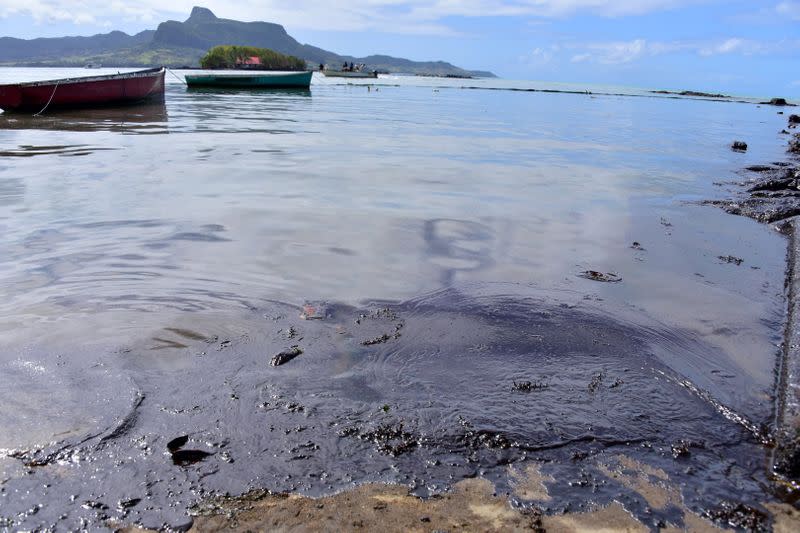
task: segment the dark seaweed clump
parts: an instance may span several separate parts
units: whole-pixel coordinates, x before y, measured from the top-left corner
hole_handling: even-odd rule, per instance
[[[599,271],[591,270],[580,272],[577,276],[594,281],[612,283],[622,282],[622,278],[615,273],[603,273]]]
[[[769,525],[769,519],[766,513],[754,507],[738,502],[724,501],[717,508],[709,510],[706,513],[710,519],[720,524],[744,530],[761,532],[770,530]]]
[[[778,486],[782,496],[785,500],[795,504],[800,500],[800,493],[797,482],[800,478],[800,429],[797,429],[794,438],[787,437],[781,441],[775,452],[775,458],[773,466],[773,470],[779,479],[789,481]]]
[[[526,393],[534,391],[541,390],[547,388],[547,384],[543,382],[519,381],[521,382],[514,381],[512,385],[512,390]]]
[[[418,446],[418,440],[412,433],[404,429],[402,422],[397,424],[383,424],[373,430],[358,434],[356,429],[357,437],[362,440],[373,442],[379,452],[394,457],[410,452]],[[349,436],[346,431],[344,436]],[[354,434],[351,430],[350,434]]]
[[[726,256],[718,256],[719,260],[725,263],[734,264],[738,266],[742,264],[743,263],[743,259],[730,255]]]

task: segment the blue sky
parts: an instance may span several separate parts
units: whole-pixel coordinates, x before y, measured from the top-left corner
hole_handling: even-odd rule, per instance
[[[243,20],[264,20],[280,23],[298,40],[337,52],[355,55],[381,53],[419,60],[442,59],[469,69],[490,70],[505,78],[715,91],[744,95],[799,97],[800,89],[800,0],[433,0],[342,0],[335,3],[323,0],[297,0],[290,2],[275,0],[189,0],[126,2],[115,0],[0,0],[0,35],[27,38],[44,36],[87,35],[118,29],[131,33],[155,28],[158,22],[168,19],[184,20],[195,3],[212,9],[218,16]]]

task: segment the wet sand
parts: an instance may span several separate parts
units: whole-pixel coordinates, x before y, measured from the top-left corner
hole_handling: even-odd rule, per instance
[[[190,531],[201,533],[219,531],[377,531],[536,531],[567,532],[612,531],[647,532],[653,527],[636,519],[618,502],[583,512],[548,514],[544,511],[550,498],[537,466],[531,463],[525,472],[513,472],[516,481],[511,493],[498,493],[490,482],[484,479],[468,479],[455,483],[451,490],[430,499],[421,499],[410,494],[405,486],[369,484],[322,498],[312,498],[289,494],[271,494],[266,491],[256,491],[237,498],[214,498],[191,509],[194,521]],[[666,532],[689,531],[703,532],[731,531],[730,527],[749,530],[771,529],[777,533],[795,532],[800,521],[800,512],[787,504],[766,504],[767,513],[730,515],[729,527],[721,527],[713,522],[719,515],[697,515],[680,504],[680,487],[672,485],[666,473],[646,466],[621,455],[598,467],[613,478],[622,480],[658,510],[671,505],[677,509],[675,521],[657,523],[658,530]],[[133,527],[121,527],[123,533],[136,533],[144,530]],[[536,500],[536,505],[520,506],[518,500]]]

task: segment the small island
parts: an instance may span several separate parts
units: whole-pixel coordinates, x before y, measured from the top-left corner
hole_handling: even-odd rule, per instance
[[[259,70],[297,71],[306,71],[306,62],[298,57],[282,54],[271,49],[248,46],[221,45],[212,47],[200,60],[200,66],[205,69],[236,69]]]

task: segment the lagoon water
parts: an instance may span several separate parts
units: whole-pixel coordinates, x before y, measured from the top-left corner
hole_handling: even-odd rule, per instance
[[[0,116],[0,486],[0,519],[18,528],[100,519],[98,508],[70,502],[132,498],[153,499],[147,506],[119,507],[118,516],[150,525],[179,523],[188,505],[211,491],[262,488],[320,493],[363,480],[388,480],[436,491],[476,470],[487,475],[551,442],[652,443],[658,450],[684,438],[705,443],[698,462],[739,468],[705,467],[689,500],[699,508],[734,494],[756,502],[764,454],[753,429],[772,422],[776,365],[784,318],[785,241],[774,229],[699,203],[727,195],[744,167],[783,159],[782,116],[749,100],[734,102],[657,96],[641,90],[488,80],[451,80],[390,76],[354,84],[315,76],[310,91],[263,92],[191,91],[168,73],[166,103],[114,110]],[[165,442],[184,433],[214,457],[189,466],[170,464]],[[84,70],[0,69],[0,82],[88,74]],[[510,383],[527,378],[548,388],[523,408]],[[296,344],[306,352],[283,367],[269,367],[270,356]],[[384,439],[391,452],[410,439],[417,450],[390,454],[370,428],[402,427]],[[602,283],[579,276],[588,269],[618,275],[622,282]],[[473,455],[477,447],[517,451],[511,459]],[[114,468],[149,486],[147,495],[135,493]],[[375,321],[368,335],[350,334],[358,317]],[[298,320],[307,302],[327,320]],[[254,422],[273,408],[292,419]],[[276,448],[304,456],[287,467]],[[747,154],[728,149],[735,138],[749,142]],[[593,395],[603,379],[607,396],[622,391],[618,400]],[[292,402],[306,406],[302,423],[293,418]],[[508,89],[589,90],[586,94]],[[474,440],[475,431],[508,441]],[[317,453],[295,450],[313,440]],[[453,467],[435,469],[429,456]]]

